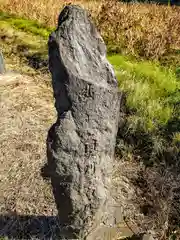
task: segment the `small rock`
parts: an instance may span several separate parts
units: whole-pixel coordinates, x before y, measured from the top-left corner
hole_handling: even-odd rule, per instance
[[[5,72],[5,65],[3,55],[1,51],[0,52],[0,74],[4,74]]]

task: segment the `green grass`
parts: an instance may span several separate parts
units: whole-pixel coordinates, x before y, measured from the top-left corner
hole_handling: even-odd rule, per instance
[[[160,126],[165,125],[175,114],[174,110],[175,110],[174,106],[180,102],[180,79],[176,75],[171,69],[164,68],[156,63],[145,61],[138,62],[136,61],[120,55],[109,56],[108,59],[113,65],[116,71],[119,82],[120,88],[127,93],[127,106],[131,109],[135,111],[135,114],[131,120],[134,122],[134,127],[138,126],[142,128],[147,131],[150,131],[156,129]]]
[[[6,13],[0,12],[0,33],[1,37],[0,42],[2,49],[3,53],[5,57],[7,67],[11,70],[15,70],[22,73],[29,74],[37,74],[38,72],[28,65],[28,61],[27,58],[37,54],[42,58],[47,58],[47,43],[49,35],[53,29],[44,26],[35,21],[28,20],[12,15]],[[22,48],[22,51],[18,50]]]
[[[49,34],[55,29],[48,27],[47,27],[35,21],[31,20],[24,19],[19,17],[2,12],[0,12],[0,22],[6,22],[6,24],[16,29],[17,30],[22,30],[26,32],[32,33],[32,34],[36,35],[46,38],[50,35]]]

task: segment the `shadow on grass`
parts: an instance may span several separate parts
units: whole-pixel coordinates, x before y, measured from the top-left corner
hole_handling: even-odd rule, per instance
[[[17,239],[25,239],[23,240],[30,239],[60,239],[59,237],[60,233],[58,225],[58,218],[55,216],[21,216],[13,213],[6,215],[0,216],[0,238]]]
[[[17,53],[22,57],[26,59],[27,63],[27,65],[35,70],[39,70],[44,72],[48,72],[48,57],[43,55],[45,54],[44,53],[38,52],[33,53],[33,54],[29,52],[29,47],[23,44],[19,44],[17,47]]]
[[[55,216],[23,216],[12,214],[8,214],[10,215],[1,215],[0,218],[0,238],[1,240],[8,239],[15,239],[22,240],[37,239],[35,240],[42,239],[67,239],[61,236],[59,225],[58,227],[58,218]],[[143,234],[137,234],[139,235],[134,235],[130,237],[126,237],[122,239],[126,240],[142,240]],[[73,238],[72,240],[78,240],[74,238]]]
[[[34,69],[37,70],[43,70],[48,72],[48,59],[43,59],[40,53],[36,53],[32,55],[30,55],[26,57],[28,61],[28,65]]]

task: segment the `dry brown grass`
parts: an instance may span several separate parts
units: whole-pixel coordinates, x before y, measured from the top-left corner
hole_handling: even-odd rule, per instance
[[[41,78],[33,78],[16,74],[0,75],[0,93],[1,97],[0,106],[0,167],[0,179],[1,183],[0,188],[0,200],[1,198],[0,211],[1,215],[6,214],[31,215],[41,215],[52,216],[56,214],[56,210],[53,198],[49,184],[43,180],[40,174],[40,170],[46,160],[46,147],[45,145],[47,132],[49,127],[55,120],[55,111],[53,105],[53,101],[51,88],[44,84]]]
[[[100,14],[99,12],[98,23],[99,29],[109,45],[125,50],[127,53],[131,53],[137,55],[144,56],[148,58],[152,58],[157,59],[162,56],[180,48],[180,7],[175,7],[161,6],[153,4],[126,4],[120,3],[116,1],[106,1],[106,4],[103,5]]]
[[[29,19],[33,19],[45,24],[45,25],[50,26],[54,26],[57,24],[57,20],[60,10],[66,5],[70,3],[76,4],[80,5],[89,9],[93,12],[97,12],[98,8],[100,8],[101,4],[96,0],[87,1],[85,0],[66,0],[62,1],[50,0],[49,1],[45,0],[35,1],[37,0],[28,0],[30,1],[22,0],[4,0],[6,1],[0,0],[3,2],[0,6],[0,10],[15,14],[17,15],[24,16]]]
[[[38,1],[34,0],[7,0],[0,6],[0,10],[24,16],[27,18],[36,20],[43,23],[48,26],[56,26],[58,15],[63,6],[69,2],[83,6],[90,11],[106,42],[110,47],[111,50],[115,49],[116,51],[121,52],[121,51],[135,55],[142,56],[148,58],[159,59],[162,57],[175,52],[180,49],[180,8],[178,7],[161,6],[154,4],[128,4],[116,1],[117,0],[100,0],[102,1],[94,0],[89,1],[81,0],[60,1],[52,0],[42,0]]]

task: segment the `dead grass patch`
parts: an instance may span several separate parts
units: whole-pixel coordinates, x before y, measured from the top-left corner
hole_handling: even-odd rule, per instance
[[[99,29],[106,42],[111,48],[113,50],[122,52],[151,59],[155,59],[158,60],[164,56],[165,56],[180,49],[180,7],[169,7],[160,5],[152,4],[129,4],[121,3],[117,1],[113,0],[114,1],[107,1],[103,4],[97,20]]]
[[[55,116],[56,116],[53,104],[52,91],[40,78],[32,78],[20,75],[2,75],[0,78],[0,94],[1,98],[0,103],[0,147],[1,151],[0,158],[0,181],[1,179],[0,192],[1,203],[0,210],[1,214],[5,214],[12,213],[20,215],[47,215],[52,216],[56,214],[56,210],[50,187],[42,178],[40,175],[40,170],[46,160],[46,148],[45,143],[48,129],[55,120]]]
[[[39,22],[43,23],[48,26],[56,26],[57,24],[58,16],[60,12],[61,9],[66,5],[70,3],[81,5],[81,6],[91,10],[91,12],[98,13],[98,9],[100,9],[101,5],[101,1],[93,0],[87,1],[89,0],[66,0],[62,1],[50,0],[49,1],[45,0],[36,1],[36,0],[29,1],[23,0],[6,0],[0,5],[0,10],[3,11],[10,13],[15,14],[19,16],[23,16],[29,19],[37,20]]]

